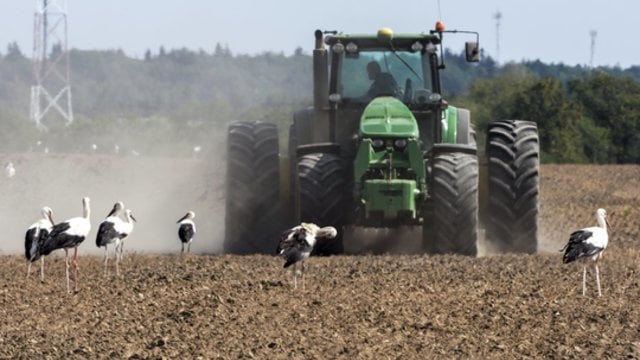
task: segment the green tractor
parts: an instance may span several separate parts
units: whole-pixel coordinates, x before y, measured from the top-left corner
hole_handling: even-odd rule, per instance
[[[228,130],[225,253],[274,253],[282,229],[302,221],[337,227],[392,228],[415,225],[422,229],[421,247],[427,253],[451,253],[475,256],[478,251],[478,228],[485,229],[485,242],[493,251],[534,253],[537,248],[538,184],[538,137],[536,123],[520,120],[503,120],[489,123],[484,156],[479,160],[474,130],[468,110],[449,105],[442,97],[440,73],[445,67],[442,58],[442,40],[445,32],[475,34],[475,41],[467,42],[465,48],[467,62],[477,62],[479,58],[478,33],[445,30],[440,21],[430,33],[396,34],[386,27],[371,35],[316,31],[313,55],[314,106],[296,112],[289,130],[288,149],[281,154],[277,125],[260,122],[239,122],[230,124]],[[355,245],[359,240],[343,236],[344,230],[333,242],[316,245],[315,254],[361,253],[370,251]],[[392,235],[384,241],[395,242]]]

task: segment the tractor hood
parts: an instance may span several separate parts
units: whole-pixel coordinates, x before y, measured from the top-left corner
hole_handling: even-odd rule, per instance
[[[388,97],[380,97],[376,98],[369,103],[365,109],[361,117],[360,128],[360,135],[367,138],[376,137],[408,137],[417,138],[419,134],[417,123],[413,115],[407,106],[406,106],[399,100],[394,97],[386,96]]]

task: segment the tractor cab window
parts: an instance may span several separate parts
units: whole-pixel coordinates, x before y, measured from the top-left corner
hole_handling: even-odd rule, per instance
[[[423,56],[419,53],[396,51],[361,51],[357,57],[344,56],[341,60],[339,75],[337,79],[337,90],[346,101],[366,103],[379,96],[394,96],[407,103],[417,102],[416,94],[430,93],[430,73],[422,70],[428,67],[423,66]]]

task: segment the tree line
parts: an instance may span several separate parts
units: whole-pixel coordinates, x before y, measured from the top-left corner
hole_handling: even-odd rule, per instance
[[[136,146],[144,152],[162,154],[163,144],[177,144],[185,153],[196,143],[206,148],[224,137],[227,123],[238,120],[261,120],[279,123],[283,133],[288,127],[293,111],[310,105],[312,100],[312,59],[299,48],[291,55],[270,52],[254,55],[233,54],[227,46],[217,44],[212,51],[181,49],[147,51],[142,58],[129,57],[122,50],[70,50],[74,122],[68,128],[52,120],[47,134],[41,134],[29,120],[29,97],[32,80],[31,61],[14,42],[0,53],[0,151],[24,151],[44,136],[57,139],[60,150],[75,151],[96,142],[113,143],[120,141],[122,146]],[[624,69],[617,67],[590,68],[532,61],[500,65],[487,55],[477,64],[466,63],[463,54],[446,50],[444,59],[446,67],[442,74],[444,96],[452,104],[470,109],[479,134],[484,132],[489,121],[503,119],[524,119],[538,122],[542,161],[565,163],[640,163],[640,65]]]

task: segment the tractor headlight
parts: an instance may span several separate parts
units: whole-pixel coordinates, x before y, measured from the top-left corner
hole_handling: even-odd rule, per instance
[[[333,52],[339,54],[344,52],[345,48],[343,44],[341,43],[337,43],[332,46],[332,48]]]
[[[346,46],[346,51],[349,53],[356,53],[358,50],[358,45],[353,42],[349,42]]]
[[[383,148],[384,148],[384,140],[380,139],[372,139],[372,146],[374,149],[375,150],[379,150]]]
[[[423,44],[418,41],[415,41],[411,46],[411,50],[414,52],[418,52],[424,49]]]
[[[436,93],[431,93],[428,98],[429,102],[434,103],[438,102],[442,100],[442,96],[440,94]]]
[[[406,148],[407,144],[407,140],[405,139],[396,139],[394,142],[394,146],[396,150],[403,150]]]

